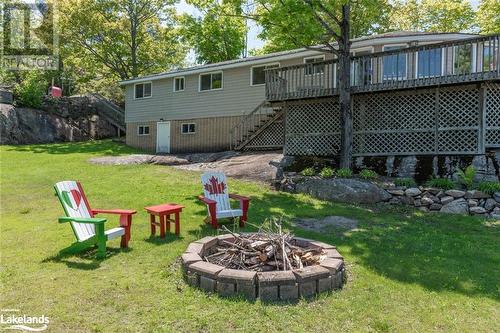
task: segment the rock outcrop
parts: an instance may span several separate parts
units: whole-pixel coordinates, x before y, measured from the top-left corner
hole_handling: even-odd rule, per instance
[[[106,121],[97,115],[86,113],[73,117],[65,117],[59,114],[28,108],[19,108],[6,104],[0,104],[0,144],[30,144],[75,141],[82,141],[92,139],[98,139],[110,137],[116,135],[116,129]]]
[[[342,179],[344,178],[332,179],[308,178],[296,185],[296,189],[298,192],[307,193],[315,197],[320,199],[336,201],[348,203],[376,203],[389,200],[391,196],[388,192],[370,182],[357,179]]]

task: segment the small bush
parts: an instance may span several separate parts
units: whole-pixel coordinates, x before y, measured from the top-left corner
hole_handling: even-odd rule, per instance
[[[500,192],[500,182],[486,181],[479,183],[477,189],[480,191],[491,195],[496,192]]]
[[[397,178],[394,180],[394,184],[397,186],[414,187],[416,186],[416,182],[411,178]]]
[[[359,174],[360,178],[367,180],[373,180],[378,178],[378,174],[375,171],[367,169],[363,169]]]
[[[304,176],[314,176],[315,174],[315,170],[311,167],[309,167],[302,170],[301,174]]]
[[[340,178],[351,178],[352,176],[352,170],[347,168],[341,168],[336,171],[336,176]]]
[[[324,178],[330,178],[334,176],[335,174],[335,170],[332,168],[328,167],[324,167],[320,172],[320,176]]]
[[[431,187],[438,188],[444,190],[449,190],[454,188],[455,187],[455,183],[451,180],[446,178],[432,178],[426,182],[427,187]]]
[[[43,97],[46,93],[46,84],[45,80],[40,73],[34,71],[28,72],[21,82],[15,86],[14,90],[15,98],[16,102],[21,106],[35,108],[40,108],[43,100]]]
[[[476,171],[472,165],[470,165],[464,170],[458,169],[458,176],[460,183],[462,183],[468,190],[472,187],[476,173]]]

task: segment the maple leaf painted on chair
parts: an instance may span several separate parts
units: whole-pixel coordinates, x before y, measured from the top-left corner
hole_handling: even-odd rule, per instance
[[[225,174],[218,172],[207,172],[202,175],[202,183],[204,192],[204,196],[199,196],[199,200],[205,203],[208,207],[209,220],[214,228],[218,228],[218,224],[217,220],[221,218],[239,218],[240,224],[242,228],[247,220],[247,214],[250,198],[234,194],[229,194]],[[230,199],[234,199],[239,201],[240,205],[239,209],[232,208],[230,204]]]
[[[226,187],[225,183],[223,181],[219,183],[218,179],[214,176],[212,176],[209,180],[209,182],[204,185],[205,190],[209,192],[210,194],[211,195],[224,194]]]

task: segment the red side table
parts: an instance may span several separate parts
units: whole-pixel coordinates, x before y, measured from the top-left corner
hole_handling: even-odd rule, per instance
[[[168,203],[149,207],[145,207],[145,209],[150,215],[151,235],[154,236],[156,232],[156,226],[160,226],[160,237],[163,238],[165,237],[165,231],[166,227],[170,233],[170,223],[175,223],[175,234],[178,235],[180,234],[180,214],[184,206],[172,203]],[[156,216],[159,216],[159,222],[154,221]],[[171,219],[171,214],[175,214],[175,219]]]

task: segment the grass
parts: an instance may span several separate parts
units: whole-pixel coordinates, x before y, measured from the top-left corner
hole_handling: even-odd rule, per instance
[[[346,259],[350,279],[343,290],[294,304],[264,304],[236,299],[223,299],[191,288],[183,282],[178,258],[192,240],[216,232],[202,222],[206,209],[194,199],[200,192],[199,173],[152,165],[114,166],[91,165],[87,161],[90,157],[108,154],[116,155],[133,152],[132,149],[107,141],[84,143],[1,147],[1,290],[0,307],[19,309],[24,314],[49,316],[49,332],[147,332],[294,331],[374,331],[384,332],[407,331],[417,332],[432,331],[499,331],[500,303],[500,235],[498,222],[487,222],[479,218],[426,214],[417,211],[373,206],[342,205],[316,200],[307,196],[273,192],[260,184],[234,180],[228,183],[232,189],[252,197],[250,221],[257,224],[271,215],[289,218],[343,215],[359,220],[359,230],[349,232],[335,231],[322,234],[295,230],[295,234],[335,244]],[[74,237],[69,226],[55,223],[63,211],[53,194],[52,184],[63,179],[77,179],[83,183],[92,206],[96,208],[133,208],[139,211],[134,220],[130,250],[121,252],[118,239],[108,243],[110,255],[105,261],[95,261],[91,251],[72,256],[59,256],[59,251],[73,243]],[[165,240],[149,237],[149,228],[143,206],[162,202],[177,202],[187,206],[181,216],[181,237],[168,236]],[[111,216],[108,228],[117,223]]]

